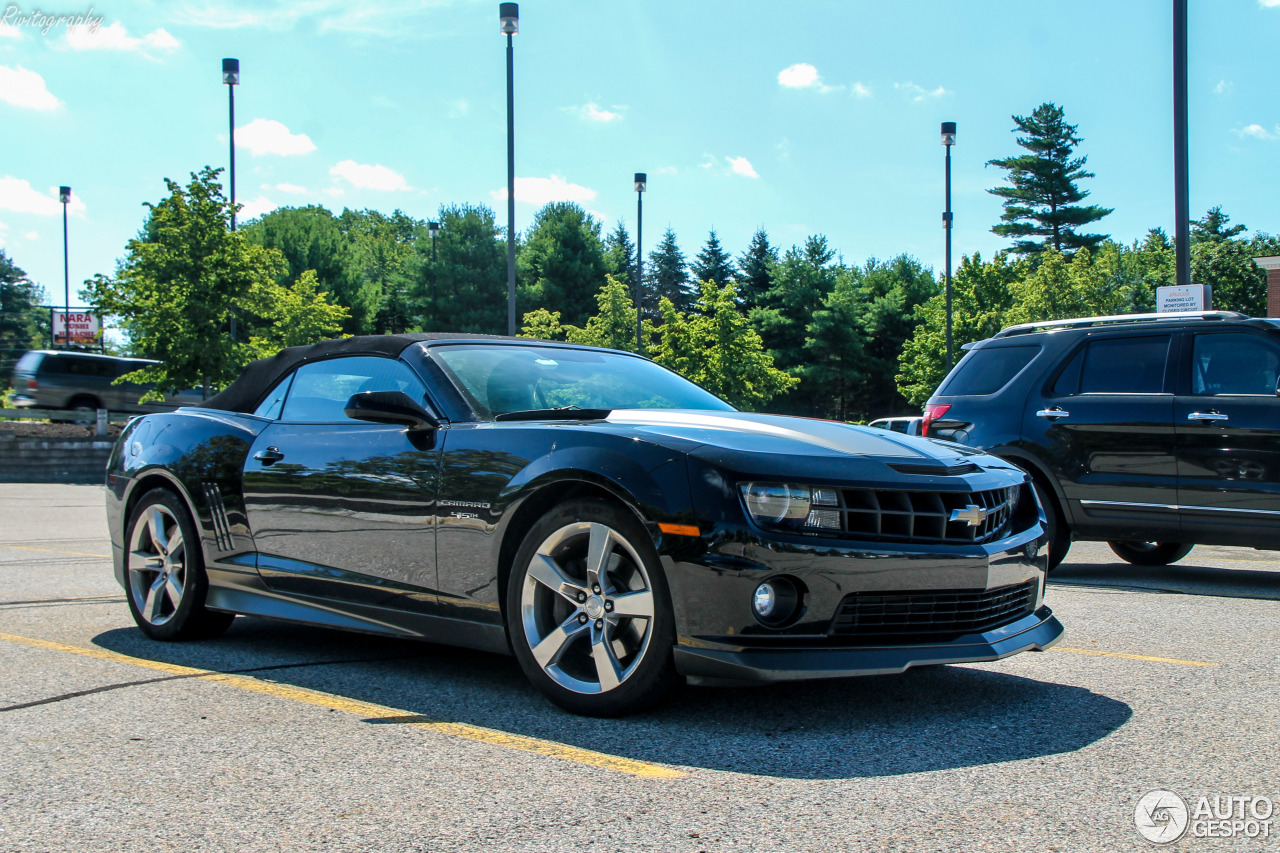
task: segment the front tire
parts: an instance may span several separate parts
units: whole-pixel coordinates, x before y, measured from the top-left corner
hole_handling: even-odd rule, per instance
[[[1185,557],[1195,545],[1184,543],[1125,541],[1111,541],[1107,543],[1117,556],[1134,565],[1155,566],[1169,565]]]
[[[615,504],[596,499],[574,499],[556,507],[531,527],[516,555],[506,593],[506,621],[515,655],[527,677],[549,699],[570,713],[614,718],[651,708],[670,695],[679,682],[672,657],[675,634],[669,591],[650,537],[632,513]]]
[[[145,494],[131,513],[126,528],[125,547],[127,598],[131,613],[138,627],[150,638],[162,641],[178,641],[213,638],[221,634],[232,624],[234,614],[210,611],[205,607],[208,585],[201,552],[200,540],[194,524],[182,501],[166,489],[153,489]]]
[[[1049,489],[1041,484],[1039,480],[1033,478],[1032,483],[1037,499],[1044,511],[1046,518],[1045,535],[1048,551],[1047,571],[1052,571],[1060,565],[1070,548],[1071,542],[1071,533],[1056,502]]]

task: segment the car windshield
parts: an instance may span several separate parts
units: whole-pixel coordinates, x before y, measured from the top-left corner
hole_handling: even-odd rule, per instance
[[[582,409],[687,409],[733,411],[730,405],[694,384],[648,360],[607,351],[515,345],[452,345],[431,348],[432,356],[479,415],[488,416],[511,412],[574,407]]]

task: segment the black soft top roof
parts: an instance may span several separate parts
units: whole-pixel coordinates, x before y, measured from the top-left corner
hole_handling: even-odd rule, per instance
[[[300,365],[337,356],[366,355],[394,357],[415,343],[445,340],[507,341],[534,342],[529,339],[490,335],[458,333],[406,333],[398,334],[359,336],[325,341],[315,344],[291,347],[282,350],[273,357],[252,361],[234,382],[221,392],[197,405],[203,407],[242,413],[252,413],[267,393],[286,375]]]

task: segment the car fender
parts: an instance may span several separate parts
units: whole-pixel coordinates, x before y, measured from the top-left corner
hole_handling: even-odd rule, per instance
[[[1065,517],[1069,527],[1074,527],[1076,523],[1073,510],[1065,495],[1057,478],[1036,456],[1017,446],[1005,445],[988,448],[984,451],[1018,466],[1049,487]]]

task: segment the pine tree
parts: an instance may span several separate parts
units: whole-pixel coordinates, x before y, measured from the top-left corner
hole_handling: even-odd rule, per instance
[[[724,251],[714,229],[709,232],[708,240],[696,258],[690,265],[695,280],[699,282],[713,281],[722,286],[733,281],[735,272],[732,257]]]
[[[754,234],[748,249],[741,257],[738,263],[737,280],[739,297],[745,311],[760,305],[772,285],[774,272],[778,259],[777,251],[769,243],[767,233],[761,227]]]
[[[690,287],[686,258],[679,248],[674,231],[668,228],[657,248],[651,252],[645,269],[646,289],[644,304],[646,314],[652,317],[660,299],[668,298],[679,312],[685,312],[693,307],[694,295]]]
[[[1204,218],[1200,220],[1193,220],[1191,224],[1191,241],[1193,245],[1204,242],[1224,242],[1241,234],[1247,230],[1246,226],[1242,224],[1227,226],[1230,219],[1228,215],[1222,212],[1221,206],[1216,206],[1208,210]]]
[[[1073,152],[1082,139],[1076,135],[1076,127],[1065,122],[1063,108],[1045,102],[1029,116],[1013,116],[1017,132],[1025,133],[1015,141],[1030,153],[987,161],[1008,171],[1007,179],[1012,186],[992,188],[988,191],[1005,199],[1002,223],[990,229],[997,235],[1014,238],[1013,253],[1035,257],[1049,248],[1059,252],[1069,252],[1084,247],[1095,251],[1108,235],[1076,233],[1078,229],[1111,213],[1113,209],[1092,205],[1077,205],[1090,194],[1078,188],[1077,181],[1095,176],[1084,168],[1088,157],[1072,157]]]
[[[48,312],[40,309],[39,305],[44,298],[44,291],[29,280],[26,273],[7,256],[4,250],[0,247],[0,385],[6,384],[15,363],[24,353],[44,340],[41,327],[48,325]]]
[[[591,314],[592,300],[605,278],[606,266],[600,223],[580,206],[571,202],[553,202],[544,206],[536,215],[517,257],[519,280],[519,310],[526,313],[539,307],[561,311],[567,324],[583,324]]]
[[[506,334],[507,264],[505,241],[491,209],[482,205],[451,205],[440,209],[437,220],[441,226],[434,250],[429,236],[419,236],[412,265],[411,309],[424,330],[496,334]]]
[[[636,260],[636,254],[635,247],[622,220],[618,220],[614,230],[605,238],[605,260],[607,272],[620,282],[629,286],[634,279],[634,268]]]

